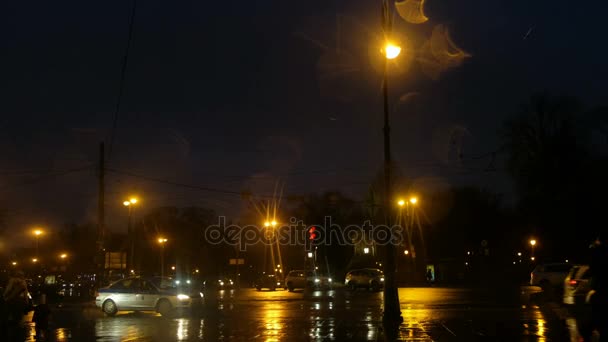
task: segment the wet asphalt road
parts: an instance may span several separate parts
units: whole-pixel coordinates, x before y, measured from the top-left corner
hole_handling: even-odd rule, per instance
[[[49,341],[128,341],[253,340],[276,341],[337,340],[387,340],[381,322],[382,294],[360,290],[353,293],[347,290],[306,292],[270,291],[257,291],[253,289],[242,289],[237,291],[223,291],[218,293],[218,308],[196,316],[176,313],[173,317],[163,317],[153,312],[122,312],[114,317],[107,317],[91,304],[74,304],[54,309]],[[421,288],[401,288],[399,292],[404,322],[396,333],[399,340],[414,341],[473,341],[477,340],[500,341],[569,341],[577,339],[571,332],[572,320],[554,303],[539,300],[537,288],[526,287],[519,289],[495,291],[431,287]],[[33,340],[33,325],[26,322],[20,340]]]

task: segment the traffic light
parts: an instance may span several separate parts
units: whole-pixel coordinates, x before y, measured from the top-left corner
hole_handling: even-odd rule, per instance
[[[316,231],[316,227],[312,226],[314,227],[310,227],[308,231],[308,239],[311,240],[315,240],[317,237],[318,233]]]
[[[312,226],[307,229],[306,234],[305,245],[305,249],[308,251],[312,250],[312,246],[314,245],[316,239],[318,238],[319,234],[316,227]]]

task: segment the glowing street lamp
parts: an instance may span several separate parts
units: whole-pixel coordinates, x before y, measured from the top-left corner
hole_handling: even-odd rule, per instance
[[[161,247],[160,252],[160,262],[161,274],[161,278],[164,277],[164,247],[168,240],[168,239],[163,237],[159,237],[157,240]]]
[[[402,207],[407,203],[402,199],[401,199],[396,203],[401,207]]]
[[[16,266],[17,264],[16,260],[15,262],[14,260],[11,264],[13,265],[11,266]]]
[[[68,255],[65,253],[61,253],[59,257],[63,260],[64,260],[66,259]]]
[[[534,255],[535,247],[537,243],[537,242],[535,239],[531,239],[529,242],[531,246],[531,260],[534,261]]]
[[[33,263],[37,263],[38,261],[38,259],[37,258],[33,258],[32,261]]]
[[[127,268],[133,268],[134,264],[134,252],[135,238],[131,223],[132,219],[132,213],[134,205],[138,203],[138,199],[133,196],[123,202],[123,205],[128,208],[128,226],[127,226],[130,243],[129,264]]]
[[[404,250],[404,255],[407,255],[405,256],[409,255],[409,250]]]
[[[416,205],[418,201],[417,197],[411,197],[409,200],[411,204],[415,205],[415,203]]]
[[[365,254],[369,254],[369,249],[370,248],[366,247],[363,249],[364,253]]]
[[[36,256],[40,255],[39,254],[39,240],[40,236],[44,234],[44,231],[40,229],[36,229],[33,231],[34,237],[35,235],[36,249]]]
[[[384,52],[386,59],[391,60],[396,58],[400,55],[401,49],[401,47],[393,43],[389,42],[387,42],[384,47]]]

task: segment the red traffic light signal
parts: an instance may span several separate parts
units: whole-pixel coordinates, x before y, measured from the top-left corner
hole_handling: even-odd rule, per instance
[[[313,240],[316,239],[317,236],[316,227],[312,226],[314,227],[310,227],[308,231],[309,236],[309,240]]]

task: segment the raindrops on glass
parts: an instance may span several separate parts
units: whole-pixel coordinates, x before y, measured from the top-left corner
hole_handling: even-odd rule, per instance
[[[432,32],[431,38],[423,44],[417,59],[421,66],[423,72],[429,77],[434,80],[439,78],[441,74],[449,69],[457,67],[463,63],[465,59],[471,56],[456,45],[451,38],[448,30],[446,26],[440,24],[435,26]]]
[[[429,20],[424,13],[424,6],[425,0],[403,0],[405,1],[395,2],[395,7],[397,12],[401,18],[410,23],[415,24],[420,24],[424,23]]]

